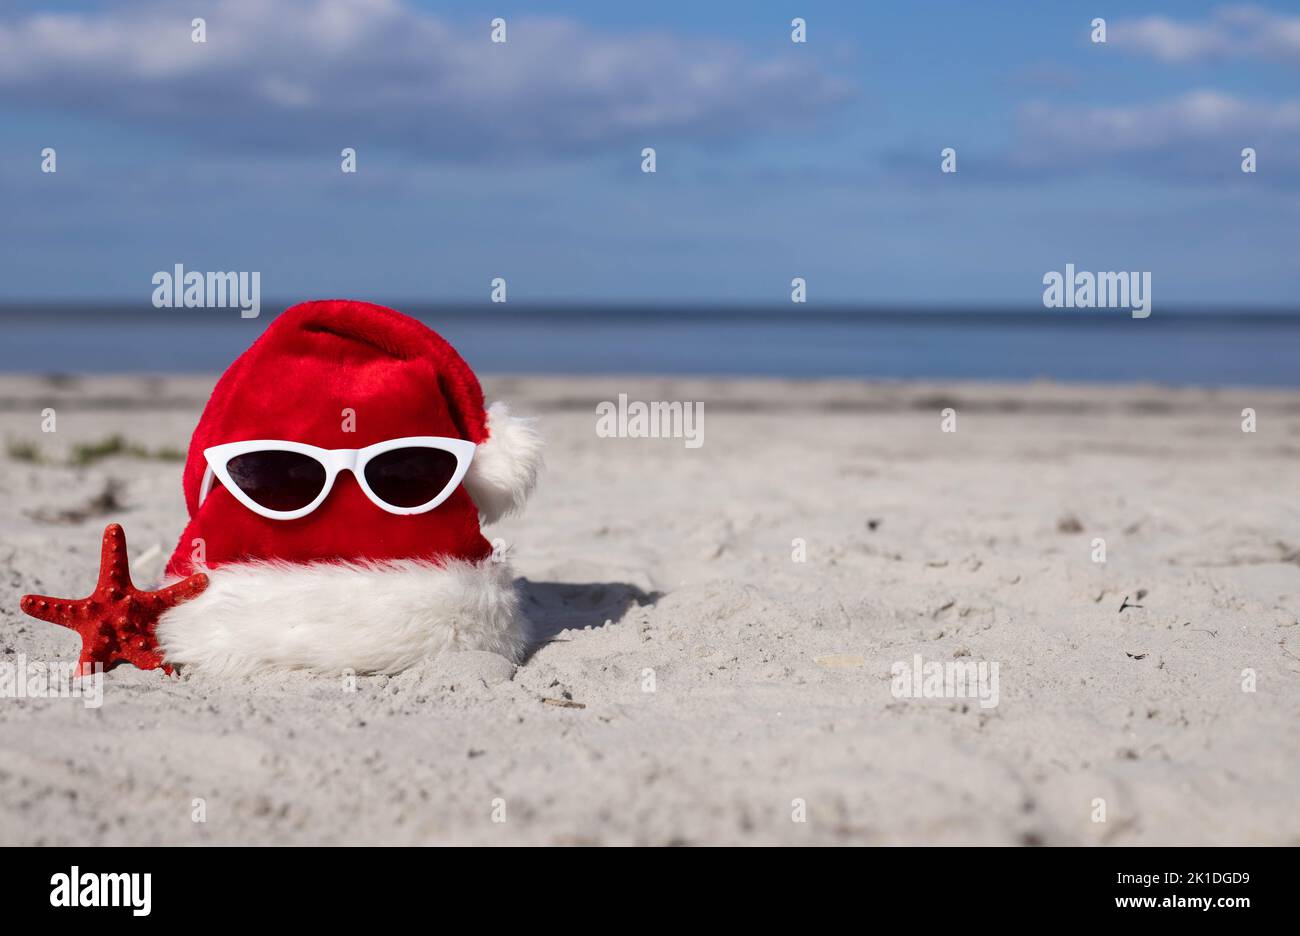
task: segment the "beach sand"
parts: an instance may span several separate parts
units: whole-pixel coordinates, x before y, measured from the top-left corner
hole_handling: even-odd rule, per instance
[[[102,708],[74,699],[0,699],[0,844],[461,843],[1300,844],[1300,392],[1066,386],[521,377],[485,380],[488,396],[538,417],[550,442],[544,478],[527,514],[486,532],[508,542],[540,644],[521,667],[488,653],[449,654],[394,677],[360,677],[351,693],[342,678],[283,671],[233,682],[120,667],[107,674]],[[207,378],[44,379],[0,376],[0,491],[0,661],[76,659],[78,637],[17,611],[22,592],[81,597],[93,588],[104,524],[122,522],[133,555],[172,548],[184,522],[179,463],[158,455],[184,448],[212,382]],[[598,438],[594,407],[623,393],[635,400],[704,401],[704,440]],[[897,697],[890,667],[922,661],[998,664],[998,705],[971,698]],[[68,465],[77,447],[117,434],[143,450]],[[40,433],[42,408],[57,410],[57,433]],[[939,431],[943,408],[956,409],[957,432]],[[1258,432],[1241,431],[1244,407],[1256,409]],[[1093,562],[1093,539],[1105,539],[1106,563]]]

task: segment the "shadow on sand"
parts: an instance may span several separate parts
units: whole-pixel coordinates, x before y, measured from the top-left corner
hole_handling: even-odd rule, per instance
[[[608,623],[617,624],[631,608],[654,604],[663,595],[658,592],[647,592],[632,584],[619,582],[595,583],[534,582],[520,578],[519,585],[524,611],[531,623],[533,639],[528,651],[529,657],[565,629],[599,628]]]

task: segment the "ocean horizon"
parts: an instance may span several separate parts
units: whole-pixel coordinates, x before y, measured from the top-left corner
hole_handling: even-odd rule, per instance
[[[806,378],[923,379],[1105,383],[1145,382],[1182,386],[1300,386],[1300,309],[1156,308],[1148,319],[1133,319],[1126,310],[1017,309],[997,307],[813,306],[554,304],[444,304],[376,300],[420,319],[448,339],[476,370],[486,373],[715,375]],[[289,303],[263,301],[258,318],[242,319],[238,309],[156,309],[144,302],[0,302],[0,372],[57,374],[221,372]]]

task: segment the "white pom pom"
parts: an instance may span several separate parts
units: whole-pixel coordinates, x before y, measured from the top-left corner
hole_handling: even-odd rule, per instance
[[[464,483],[479,510],[482,523],[492,523],[522,510],[535,485],[542,462],[543,441],[534,427],[535,420],[510,416],[506,403],[492,403],[487,415],[488,439],[477,446],[474,457]]]

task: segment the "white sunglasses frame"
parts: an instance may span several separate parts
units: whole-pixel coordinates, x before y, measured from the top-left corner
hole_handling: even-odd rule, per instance
[[[467,440],[443,437],[406,437],[383,441],[360,449],[326,449],[287,440],[254,440],[226,443],[205,449],[203,453],[207,464],[199,496],[201,505],[210,492],[214,478],[220,479],[224,487],[244,506],[258,515],[275,520],[296,520],[315,511],[331,492],[339,473],[345,470],[351,471],[366,497],[383,510],[394,515],[417,515],[433,510],[441,504],[459,487],[471,464],[476,448],[475,444]],[[233,482],[226,467],[233,457],[255,451],[283,451],[299,453],[313,458],[325,468],[326,480],[320,493],[310,504],[292,511],[276,511],[257,504]],[[373,457],[392,450],[407,447],[432,448],[448,452],[457,459],[457,467],[448,485],[434,498],[425,504],[407,508],[394,506],[383,501],[371,489],[365,477],[365,466]]]

